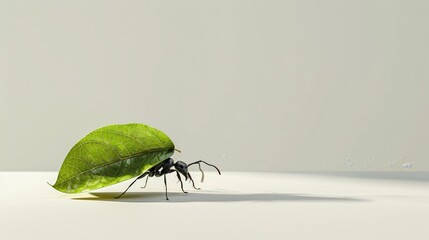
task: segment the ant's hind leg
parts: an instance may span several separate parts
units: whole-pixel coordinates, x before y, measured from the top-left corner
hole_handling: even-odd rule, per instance
[[[138,180],[146,176],[147,174],[148,176],[148,172],[146,172],[144,173],[135,179],[127,188],[123,193],[116,197],[114,198],[118,199],[123,196],[134,183]]]

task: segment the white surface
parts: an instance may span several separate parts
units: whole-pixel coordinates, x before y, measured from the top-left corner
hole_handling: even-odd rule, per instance
[[[361,179],[333,176],[320,176],[304,174],[281,174],[224,172],[221,177],[209,172],[204,183],[198,183],[202,190],[192,190],[189,184],[184,185],[189,191],[188,195],[181,193],[174,177],[169,177],[170,201],[164,200],[164,191],[162,178],[151,178],[146,189],[140,189],[144,181],[137,183],[124,198],[117,200],[112,198],[124,189],[130,182],[123,183],[103,189],[93,194],[67,195],[58,192],[46,184],[46,181],[55,182],[56,173],[40,172],[0,172],[0,234],[2,239],[76,239],[93,237],[93,239],[292,239],[428,239],[429,232],[427,225],[429,218],[429,183],[422,181],[396,181]],[[194,178],[198,178],[198,173],[194,173]]]

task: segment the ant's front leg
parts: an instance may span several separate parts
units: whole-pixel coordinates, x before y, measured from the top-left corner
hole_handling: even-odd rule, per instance
[[[172,169],[172,171],[171,169],[168,173],[176,172],[176,173],[181,185],[182,192],[187,194],[189,192],[184,191],[183,184],[181,177],[178,171]]]
[[[195,185],[194,180],[193,180],[191,175],[190,174],[189,172],[188,175],[188,176],[190,180],[192,183],[193,188],[197,190],[200,190],[200,188],[195,187]]]

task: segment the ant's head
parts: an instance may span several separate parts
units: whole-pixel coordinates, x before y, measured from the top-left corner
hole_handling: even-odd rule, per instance
[[[175,169],[180,173],[185,176],[185,180],[189,179],[188,178],[189,173],[188,172],[188,166],[185,162],[181,161],[177,161],[174,165]]]

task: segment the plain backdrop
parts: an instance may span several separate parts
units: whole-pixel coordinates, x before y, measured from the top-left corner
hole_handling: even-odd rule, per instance
[[[42,170],[57,171],[70,148],[90,131],[108,124],[136,122],[148,124],[167,133],[183,153],[174,155],[177,160],[191,161],[202,159],[216,164],[223,170],[286,171],[347,171],[352,170],[429,171],[429,93],[429,2],[424,0],[381,1],[377,0],[343,1],[339,0],[265,1],[198,0],[138,1],[48,1],[0,0],[0,170]]]

